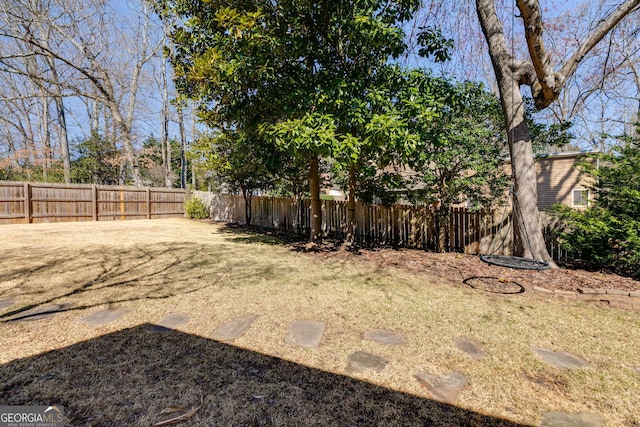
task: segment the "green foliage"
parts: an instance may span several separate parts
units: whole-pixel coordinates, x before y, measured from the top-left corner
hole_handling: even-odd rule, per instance
[[[454,46],[454,39],[446,39],[441,33],[440,29],[427,26],[427,27],[419,27],[420,32],[417,38],[418,44],[420,47],[418,54],[424,57],[432,57],[437,62],[444,62],[451,59],[451,51]]]
[[[448,98],[444,100],[443,114],[434,119],[425,120],[417,119],[413,124],[415,130],[421,137],[415,155],[406,161],[414,173],[409,180],[414,190],[409,192],[409,198],[414,201],[429,204],[436,203],[444,207],[469,201],[474,208],[485,208],[497,204],[503,196],[508,180],[501,167],[506,144],[501,130],[502,118],[499,101],[495,96],[485,91],[481,85],[467,82],[459,83],[441,80],[441,93],[448,94]]]
[[[538,157],[542,155],[561,150],[565,147],[569,147],[574,137],[570,130],[572,124],[568,122],[554,123],[550,124],[542,122],[536,120],[537,112],[532,98],[525,98],[525,117],[529,130],[535,156]]]
[[[194,197],[190,199],[185,202],[185,212],[188,218],[195,219],[207,219],[210,215],[207,206],[199,199]]]
[[[268,150],[268,147],[253,147],[251,136],[244,132],[227,130],[215,133],[204,134],[191,146],[191,152],[198,160],[198,166],[210,172],[213,179],[218,185],[226,185],[231,192],[239,191],[246,195],[251,194],[252,190],[269,188],[272,184],[272,175],[262,159],[268,155],[262,152]]]
[[[176,49],[171,59],[177,75],[177,85],[182,94],[199,103],[202,119],[214,129],[252,136],[242,144],[242,150],[252,152],[253,158],[273,172],[286,165],[289,172],[283,175],[297,181],[301,174],[299,168],[315,156],[330,158],[342,168],[372,163],[384,167],[410,139],[406,127],[406,121],[394,110],[393,99],[398,84],[404,84],[402,73],[388,61],[402,54],[406,49],[402,24],[411,18],[418,5],[418,1],[332,1],[314,2],[286,0],[274,2],[248,1],[239,3],[221,0],[199,1],[175,0],[169,1],[157,0],[157,7],[164,15],[183,18],[184,25],[178,26],[172,34]],[[295,182],[295,188],[305,187]]]
[[[595,267],[606,269],[640,279],[640,168],[640,140],[624,137],[624,146],[612,154],[596,154],[599,167],[589,166],[584,169],[596,179],[594,189],[596,196],[592,206],[582,211],[574,210],[564,206],[556,206],[553,211],[560,221],[558,237],[564,247]]]
[[[113,185],[118,184],[120,176],[120,165],[121,161],[120,154],[113,142],[98,134],[93,133],[88,139],[75,141],[71,147],[71,154],[72,158],[71,167],[71,174],[72,182],[81,183],[87,183],[107,185]]]

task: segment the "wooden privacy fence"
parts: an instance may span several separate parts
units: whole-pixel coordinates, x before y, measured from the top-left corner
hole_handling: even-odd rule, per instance
[[[438,242],[437,216],[434,211],[427,208],[407,205],[379,206],[358,203],[356,207],[354,237],[356,241],[368,244],[385,245],[434,250]],[[445,246],[445,250],[469,253],[508,252],[510,244],[509,228],[507,224],[500,224],[500,219],[494,211],[471,211],[465,208],[453,208],[450,215],[448,235]],[[302,234],[310,232],[310,203],[308,199],[295,201],[289,198],[270,198],[253,196],[252,201],[252,224]],[[214,220],[243,224],[245,220],[245,202],[242,196],[232,195],[214,195],[204,192],[194,192],[195,196],[202,199],[210,208]],[[322,228],[324,236],[340,239],[345,238],[347,229],[347,202],[324,200],[322,204]]]
[[[123,187],[117,186],[79,185],[0,181],[0,224],[50,222],[122,220],[135,219],[154,219],[184,216],[185,189]]]

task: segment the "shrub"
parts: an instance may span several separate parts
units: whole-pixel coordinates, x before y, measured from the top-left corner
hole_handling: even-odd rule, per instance
[[[207,207],[200,199],[196,198],[192,198],[185,202],[185,212],[188,218],[195,219],[204,219],[209,218],[210,215]]]
[[[637,140],[625,140],[626,144],[613,154],[598,154],[601,167],[586,170],[598,179],[594,188],[597,196],[593,206],[583,211],[577,211],[566,207],[556,206],[555,211],[561,225],[558,235],[561,245],[578,255],[585,261],[591,263],[593,267],[606,269],[635,278],[640,280],[640,171],[637,166],[640,162],[640,146]]]

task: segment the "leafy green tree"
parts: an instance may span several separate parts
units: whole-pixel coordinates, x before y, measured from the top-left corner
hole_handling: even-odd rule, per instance
[[[106,185],[115,185],[119,183],[122,160],[121,154],[116,148],[113,142],[94,132],[90,137],[84,140],[75,141],[72,145],[72,151],[71,174],[72,182],[79,183],[88,183]]]
[[[583,167],[594,177],[595,181],[593,188],[595,195],[592,206],[582,211],[559,205],[553,209],[560,221],[560,229],[558,236],[563,246],[584,260],[590,262],[594,267],[608,269],[640,280],[640,171],[637,167],[640,163],[640,139],[628,137],[623,138],[624,145],[612,154],[596,154],[596,163],[585,163]]]
[[[239,190],[245,201],[245,224],[251,224],[252,198],[255,190],[266,190],[272,186],[274,182],[273,175],[263,160],[267,157],[267,153],[260,153],[251,145],[252,137],[241,131],[227,131],[211,134],[203,135],[191,149],[199,153],[200,158],[207,170],[211,171],[217,183],[222,186],[226,185],[233,191]]]
[[[242,131],[261,137],[252,142],[261,146],[265,140],[272,142],[283,151],[293,152],[307,163],[312,203],[311,241],[320,241],[319,165],[321,157],[334,157],[340,161],[347,159],[347,166],[356,164],[365,146],[378,139],[365,134],[367,126],[386,126],[390,129],[399,129],[402,124],[397,116],[373,112],[370,108],[382,81],[389,81],[389,58],[402,54],[405,49],[402,23],[410,19],[418,5],[417,1],[368,1],[340,0],[315,2],[290,0],[273,2],[248,1],[244,2],[216,1],[158,0],[158,9],[166,16],[178,16],[185,21],[172,35],[176,49],[172,62],[176,71],[177,85],[184,95],[199,102],[203,119],[213,128]]]
[[[419,118],[414,119],[413,127],[420,136],[419,142],[414,155],[406,160],[406,164],[410,167],[411,175],[407,181],[409,188],[408,196],[411,201],[438,207],[436,211],[436,223],[439,235],[437,248],[440,252],[448,248],[450,206],[467,202],[474,209],[487,208],[499,204],[504,197],[508,179],[501,166],[503,162],[506,142],[500,127],[502,118],[499,101],[495,96],[485,91],[481,84],[468,83],[458,83],[440,79],[440,91],[446,98],[442,113],[436,118],[425,121]]]

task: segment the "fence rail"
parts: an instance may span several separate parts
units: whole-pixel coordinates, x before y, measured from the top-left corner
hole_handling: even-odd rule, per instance
[[[381,206],[356,203],[354,238],[361,243],[433,250],[437,247],[438,241],[442,236],[439,232],[437,212],[429,208],[405,205]],[[489,253],[509,255],[512,241],[510,217],[505,215],[502,209],[498,211],[488,210],[474,211],[464,208],[451,208],[447,227],[443,227],[449,233],[444,236],[444,250],[474,254]],[[296,201],[289,198],[254,197],[251,204],[252,224],[264,227],[302,234],[310,233],[310,201],[306,199]],[[242,196],[234,195],[215,195],[211,193],[195,191],[193,195],[203,200],[209,207],[214,220],[245,224],[245,202]],[[347,203],[342,201],[322,200],[322,228],[324,236],[339,239],[345,239],[347,231]],[[548,238],[548,248],[554,259],[560,259],[569,255]],[[545,229],[546,236],[550,238],[552,229],[549,225]]]
[[[109,220],[154,219],[184,216],[185,190],[164,188],[141,188],[135,187],[36,183],[0,181],[0,224],[50,222],[99,221]]]

